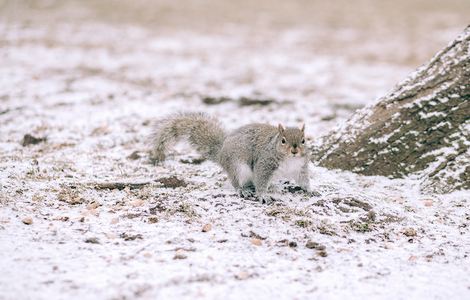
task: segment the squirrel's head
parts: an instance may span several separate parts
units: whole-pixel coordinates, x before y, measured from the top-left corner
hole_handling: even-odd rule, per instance
[[[279,134],[278,145],[278,149],[289,157],[300,157],[306,155],[305,133],[304,135],[305,129],[305,124],[301,124],[300,128],[290,127],[285,127],[279,123],[278,128]]]

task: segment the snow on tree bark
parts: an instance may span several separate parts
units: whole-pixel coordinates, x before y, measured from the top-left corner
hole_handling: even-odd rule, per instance
[[[396,178],[410,176],[421,179],[421,187],[424,191],[445,192],[470,188],[470,25],[463,33],[441,51],[427,64],[420,68],[399,84],[387,95],[379,99],[378,102],[355,113],[349,121],[320,140],[317,146],[312,149],[313,154],[312,159],[320,165],[329,168],[337,168],[367,175],[380,175]]]

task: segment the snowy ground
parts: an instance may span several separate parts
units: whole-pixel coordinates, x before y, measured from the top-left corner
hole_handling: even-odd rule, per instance
[[[0,39],[0,299],[221,299],[355,299],[370,298],[393,299],[470,299],[470,195],[467,190],[447,195],[423,195],[414,181],[360,176],[345,172],[329,171],[312,165],[312,189],[321,194],[315,198],[286,190],[286,186],[276,184],[272,189],[278,201],[269,206],[238,198],[218,166],[210,162],[197,162],[197,155],[184,144],[177,146],[164,166],[149,165],[147,139],[153,119],[181,110],[204,111],[219,117],[229,130],[253,121],[293,124],[306,123],[309,142],[326,133],[356,110],[384,93],[461,31],[470,6],[457,7],[464,2],[448,1],[453,4],[442,10],[431,5],[420,13],[422,24],[406,23],[413,11],[408,11],[397,21],[392,9],[389,18],[369,17],[374,25],[365,32],[363,23],[345,29],[340,20],[336,27],[320,18],[319,24],[280,19],[278,14],[296,12],[291,6],[265,12],[264,19],[253,28],[253,11],[227,14],[228,24],[217,26],[219,19],[174,21],[172,1],[160,24],[143,14],[141,23],[128,21],[125,5],[116,7],[125,23],[100,15],[100,8],[67,6],[29,11],[18,6],[1,14]],[[139,183],[143,185],[110,190],[102,187],[103,183]],[[26,133],[47,140],[33,145],[21,145]],[[265,105],[241,102],[241,98],[252,100],[274,100]],[[414,28],[392,30],[394,22],[403,22]],[[195,19],[200,11],[189,5]],[[247,25],[237,23],[239,15]],[[183,28],[180,23],[197,25]]]

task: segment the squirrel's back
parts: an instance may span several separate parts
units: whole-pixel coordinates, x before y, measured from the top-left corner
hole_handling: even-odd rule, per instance
[[[277,128],[271,125],[262,123],[253,123],[241,127],[235,130],[228,135],[225,141],[225,144],[231,140],[237,141],[246,141],[245,146],[248,146],[254,150],[261,150],[267,146],[274,146],[273,140],[278,134]]]
[[[228,134],[222,146],[220,153],[219,161],[223,166],[226,161],[236,159],[249,165],[253,165],[257,158],[261,156],[272,155],[276,155],[276,138],[278,134],[277,128],[268,124],[257,123],[253,123],[241,127]]]

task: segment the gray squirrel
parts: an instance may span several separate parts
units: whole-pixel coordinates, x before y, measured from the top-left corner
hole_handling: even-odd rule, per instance
[[[189,142],[202,156],[219,164],[225,170],[232,185],[239,192],[240,196],[246,198],[255,197],[263,203],[269,204],[273,199],[267,194],[269,184],[274,174],[279,170],[288,169],[294,173],[294,180],[305,192],[310,192],[308,164],[309,160],[308,149],[305,144],[305,126],[303,125],[299,128],[279,126],[277,127],[266,124],[255,123],[243,126],[229,133],[225,131],[218,120],[203,113],[177,113],[157,121],[152,136],[152,143],[153,147],[149,157],[155,163],[164,161],[167,149],[182,137],[186,138]]]

